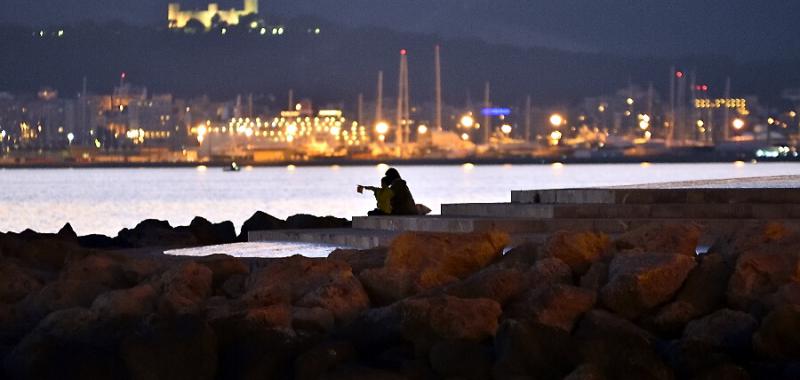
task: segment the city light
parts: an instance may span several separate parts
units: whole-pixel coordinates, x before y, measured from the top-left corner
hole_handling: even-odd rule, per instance
[[[562,134],[560,131],[553,131],[550,135],[551,140],[553,140],[557,141],[561,139],[563,135]]]
[[[474,118],[470,115],[468,114],[469,115],[464,115],[460,120],[460,125],[466,128],[471,128],[474,126],[475,122]]]
[[[632,98],[628,98],[627,97],[626,102],[629,105],[633,105],[634,103],[634,99]]]
[[[508,124],[505,124],[501,126],[501,132],[507,135],[511,133],[513,128],[512,127],[512,126]]]
[[[468,141],[470,137],[469,134],[465,133],[464,132],[461,136],[461,139],[465,141]]]
[[[427,133],[428,132],[428,128],[427,126],[423,124],[424,125],[419,125],[417,130],[418,134],[423,135]]]
[[[703,120],[697,120],[696,124],[698,128],[703,128],[705,124]]]
[[[389,127],[388,123],[384,122],[380,122],[376,124],[375,129],[376,132],[381,135],[385,135],[389,131]]]
[[[553,127],[558,127],[565,123],[565,119],[561,115],[556,113],[556,114],[551,115],[549,119],[550,123]]]
[[[745,121],[739,118],[737,118],[733,120],[732,125],[734,129],[739,130],[743,129],[745,125]]]

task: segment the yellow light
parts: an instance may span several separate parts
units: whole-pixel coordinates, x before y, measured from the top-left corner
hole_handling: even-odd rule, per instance
[[[461,136],[461,139],[465,141],[468,141],[469,139],[469,134],[465,133],[464,132]]]
[[[646,131],[644,135],[647,140],[651,139],[652,135],[653,134],[649,131]]]
[[[227,33],[227,28],[222,28],[221,30],[221,34],[224,35]]]
[[[252,137],[254,133],[253,129],[252,128],[249,128],[245,129],[245,136],[248,137]]]
[[[203,165],[200,165],[196,167],[196,170],[201,171],[206,171],[208,169],[207,166]]]
[[[771,117],[769,119],[768,117],[767,123],[771,125],[775,123],[775,119]]]
[[[642,120],[639,123],[639,128],[642,130],[647,130],[649,127],[650,126],[648,121]]]
[[[101,142],[97,139],[96,140],[95,138],[94,143],[97,149],[101,148]]]
[[[554,131],[550,134],[550,138],[553,140],[560,140],[562,137],[562,133],[559,131]]]
[[[389,126],[388,123],[384,122],[380,122],[375,125],[375,130],[378,134],[382,135],[386,134],[389,130]]]
[[[735,161],[734,164],[734,166],[739,167],[744,167],[745,165],[746,164],[742,161]]]
[[[296,166],[292,164],[291,164],[287,166],[287,170],[290,171],[294,171],[296,170]]]
[[[634,103],[634,99],[630,98],[628,98],[627,97],[626,102],[629,105],[633,105]]]
[[[647,162],[641,162],[640,165],[642,168],[649,168],[651,165],[651,163]]]
[[[341,131],[339,127],[338,127],[335,126],[330,128],[330,134],[334,136],[338,136],[339,135]]]
[[[293,135],[297,133],[298,132],[298,128],[296,124],[292,123],[292,124],[287,125],[286,129],[286,133],[289,135]]]
[[[606,108],[605,106],[601,104],[601,105],[598,106],[598,111],[602,113],[605,112]]]
[[[733,120],[732,124],[733,128],[737,130],[742,130],[740,129],[744,128],[745,124],[744,120],[740,119],[741,118],[737,118]]]
[[[697,120],[697,123],[696,124],[698,128],[700,128],[704,127],[705,124],[703,120]]]
[[[469,114],[462,116],[460,120],[460,125],[466,128],[471,128],[474,126],[475,122],[474,118],[470,115]]]
[[[62,37],[64,35],[64,31],[62,30],[58,30],[57,35],[59,36],[57,37]]]
[[[552,114],[549,119],[550,123],[553,127],[557,127],[561,125],[565,122],[564,117],[559,114]]]
[[[462,165],[462,167],[465,171],[469,171],[473,169],[474,169],[475,165],[471,163],[466,163]]]
[[[260,30],[260,34],[263,35],[265,35],[267,32],[266,28],[261,28]]]
[[[551,167],[555,169],[562,169],[564,166],[564,164],[559,162],[554,162],[556,163],[551,164]]]
[[[250,24],[250,26],[252,29],[256,29],[258,26],[258,22],[254,21],[253,20]]]
[[[428,131],[428,127],[425,125],[419,125],[418,130],[417,129],[418,134],[423,135],[427,133]]]
[[[797,115],[798,114],[794,111],[790,111],[789,114],[789,115],[791,118],[795,118]]]

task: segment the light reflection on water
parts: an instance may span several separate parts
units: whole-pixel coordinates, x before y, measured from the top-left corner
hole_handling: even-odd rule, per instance
[[[374,199],[367,193],[361,195],[355,192],[356,184],[377,185],[387,165],[361,167],[292,167],[256,168],[239,172],[224,172],[218,168],[199,170],[192,168],[126,169],[0,169],[0,231],[20,231],[28,227],[43,232],[55,232],[68,221],[79,234],[100,233],[114,236],[122,227],[131,227],[143,219],[152,218],[167,220],[174,225],[187,225],[196,214],[215,222],[230,220],[238,227],[258,209],[282,218],[299,213],[345,217],[364,214],[374,207]],[[510,190],[618,185],[686,180],[800,174],[800,165],[788,163],[772,164],[722,164],[507,165],[402,166],[398,168],[411,188],[417,202],[425,204],[438,213],[441,203],[484,202],[505,202],[510,200]]]

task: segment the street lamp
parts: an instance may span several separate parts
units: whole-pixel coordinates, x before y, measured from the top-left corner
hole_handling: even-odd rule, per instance
[[[388,123],[384,122],[378,122],[375,127],[375,131],[379,134],[384,135],[388,132],[389,128],[389,127]]]
[[[427,126],[423,124],[418,126],[418,131],[417,129],[418,134],[423,135],[427,133],[428,132],[428,128]]]
[[[67,134],[67,136],[68,144],[71,145],[74,140],[75,135],[71,132]]]
[[[745,125],[745,121],[740,118],[737,118],[733,120],[732,125],[734,129],[739,130],[743,129]]]
[[[549,119],[550,122],[553,127],[558,127],[562,125],[565,121],[563,117],[559,114],[555,114],[551,115]]]
[[[460,121],[460,125],[466,128],[471,128],[475,125],[475,121],[473,116],[470,114],[468,114],[461,117]]]
[[[512,131],[512,126],[508,124],[503,124],[501,127],[501,132],[505,134],[505,135],[509,135]]]

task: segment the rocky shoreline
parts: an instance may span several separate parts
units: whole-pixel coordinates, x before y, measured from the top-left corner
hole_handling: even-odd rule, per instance
[[[505,252],[510,238],[502,232],[464,234],[408,233],[398,236],[389,247],[364,251],[336,250],[327,258],[239,259],[222,255],[195,258],[160,255],[160,248],[240,242],[250,229],[343,227],[347,220],[301,216],[281,220],[259,212],[246,222],[238,238],[230,222],[214,224],[197,217],[189,226],[172,228],[167,222],[146,221],[114,238],[96,235],[77,237],[68,226],[57,234],[0,233],[0,378],[27,379],[215,379],[524,379],[800,379],[800,230],[777,222],[718,233],[709,253],[695,254],[703,230],[687,225],[646,225],[615,238],[596,233],[569,231],[555,233],[543,244],[524,244]]]

